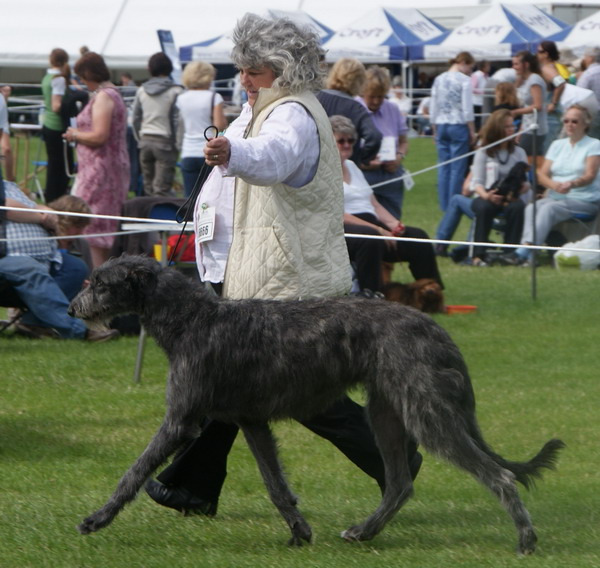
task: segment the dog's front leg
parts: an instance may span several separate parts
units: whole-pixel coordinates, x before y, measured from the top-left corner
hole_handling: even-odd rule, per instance
[[[88,534],[108,526],[126,504],[134,499],[145,481],[166,459],[176,451],[187,438],[185,431],[180,424],[176,425],[169,418],[165,420],[145,450],[125,474],[120,481],[115,491],[109,500],[102,508],[83,520],[77,528],[81,534]]]
[[[287,544],[301,546],[303,541],[310,542],[312,535],[311,528],[296,507],[297,499],[288,486],[278,459],[276,444],[270,428],[266,422],[259,424],[240,424],[241,429],[256,460],[271,499],[291,529],[292,537]]]

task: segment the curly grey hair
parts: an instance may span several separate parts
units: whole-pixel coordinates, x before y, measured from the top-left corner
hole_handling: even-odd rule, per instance
[[[273,87],[295,94],[308,90],[316,91],[322,88],[324,71],[321,63],[325,53],[321,47],[318,35],[309,28],[300,28],[288,18],[281,18],[272,20],[261,18],[255,14],[247,13],[237,24],[233,33],[234,47],[231,54],[232,61],[239,68],[259,68],[266,67],[272,69],[276,76]]]
[[[334,135],[340,134],[345,135],[356,138],[357,134],[355,126],[349,118],[345,116],[339,115],[334,115],[329,118],[332,128]]]

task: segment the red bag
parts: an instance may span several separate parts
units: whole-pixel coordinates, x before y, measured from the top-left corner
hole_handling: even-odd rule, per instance
[[[194,233],[182,237],[173,255],[173,260],[177,262],[181,261],[184,262],[196,262],[195,252]],[[171,252],[176,245],[179,239],[179,235],[173,235],[168,238],[167,242]]]

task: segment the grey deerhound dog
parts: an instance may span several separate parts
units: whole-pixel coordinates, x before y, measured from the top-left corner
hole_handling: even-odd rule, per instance
[[[484,440],[476,420],[474,395],[467,368],[459,350],[444,330],[428,316],[412,308],[391,302],[356,298],[303,300],[299,301],[229,300],[215,297],[200,284],[171,269],[164,269],[155,261],[145,257],[125,256],[111,260],[93,271],[90,285],[71,302],[70,314],[90,322],[105,322],[117,315],[135,313],[169,358],[170,366],[167,388],[167,410],[163,423],[143,453],[121,479],[109,502],[77,526],[85,535],[107,526],[127,503],[133,500],[147,478],[186,441],[196,435],[203,416],[239,425],[255,457],[270,496],[292,532],[291,545],[311,540],[311,528],[296,507],[296,500],[283,475],[268,421],[287,418],[304,419],[324,410],[350,388],[363,383],[368,397],[368,416],[385,465],[386,482],[381,504],[369,518],[341,533],[346,540],[367,540],[376,536],[414,492],[405,451],[411,437],[427,449],[472,474],[496,495],[517,526],[520,553],[533,553],[537,539],[527,511],[518,494],[516,480],[528,488],[543,468],[553,468],[562,442],[555,439],[548,441],[537,455],[525,463],[510,461],[493,452]]]

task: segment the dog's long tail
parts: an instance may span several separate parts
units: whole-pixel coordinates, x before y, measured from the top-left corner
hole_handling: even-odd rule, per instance
[[[507,460],[488,449],[486,451],[500,466],[512,472],[515,476],[516,480],[529,489],[535,485],[535,481],[542,478],[544,469],[554,470],[555,469],[559,451],[566,447],[565,443],[558,439],[550,439],[533,458],[526,462],[516,462]]]

